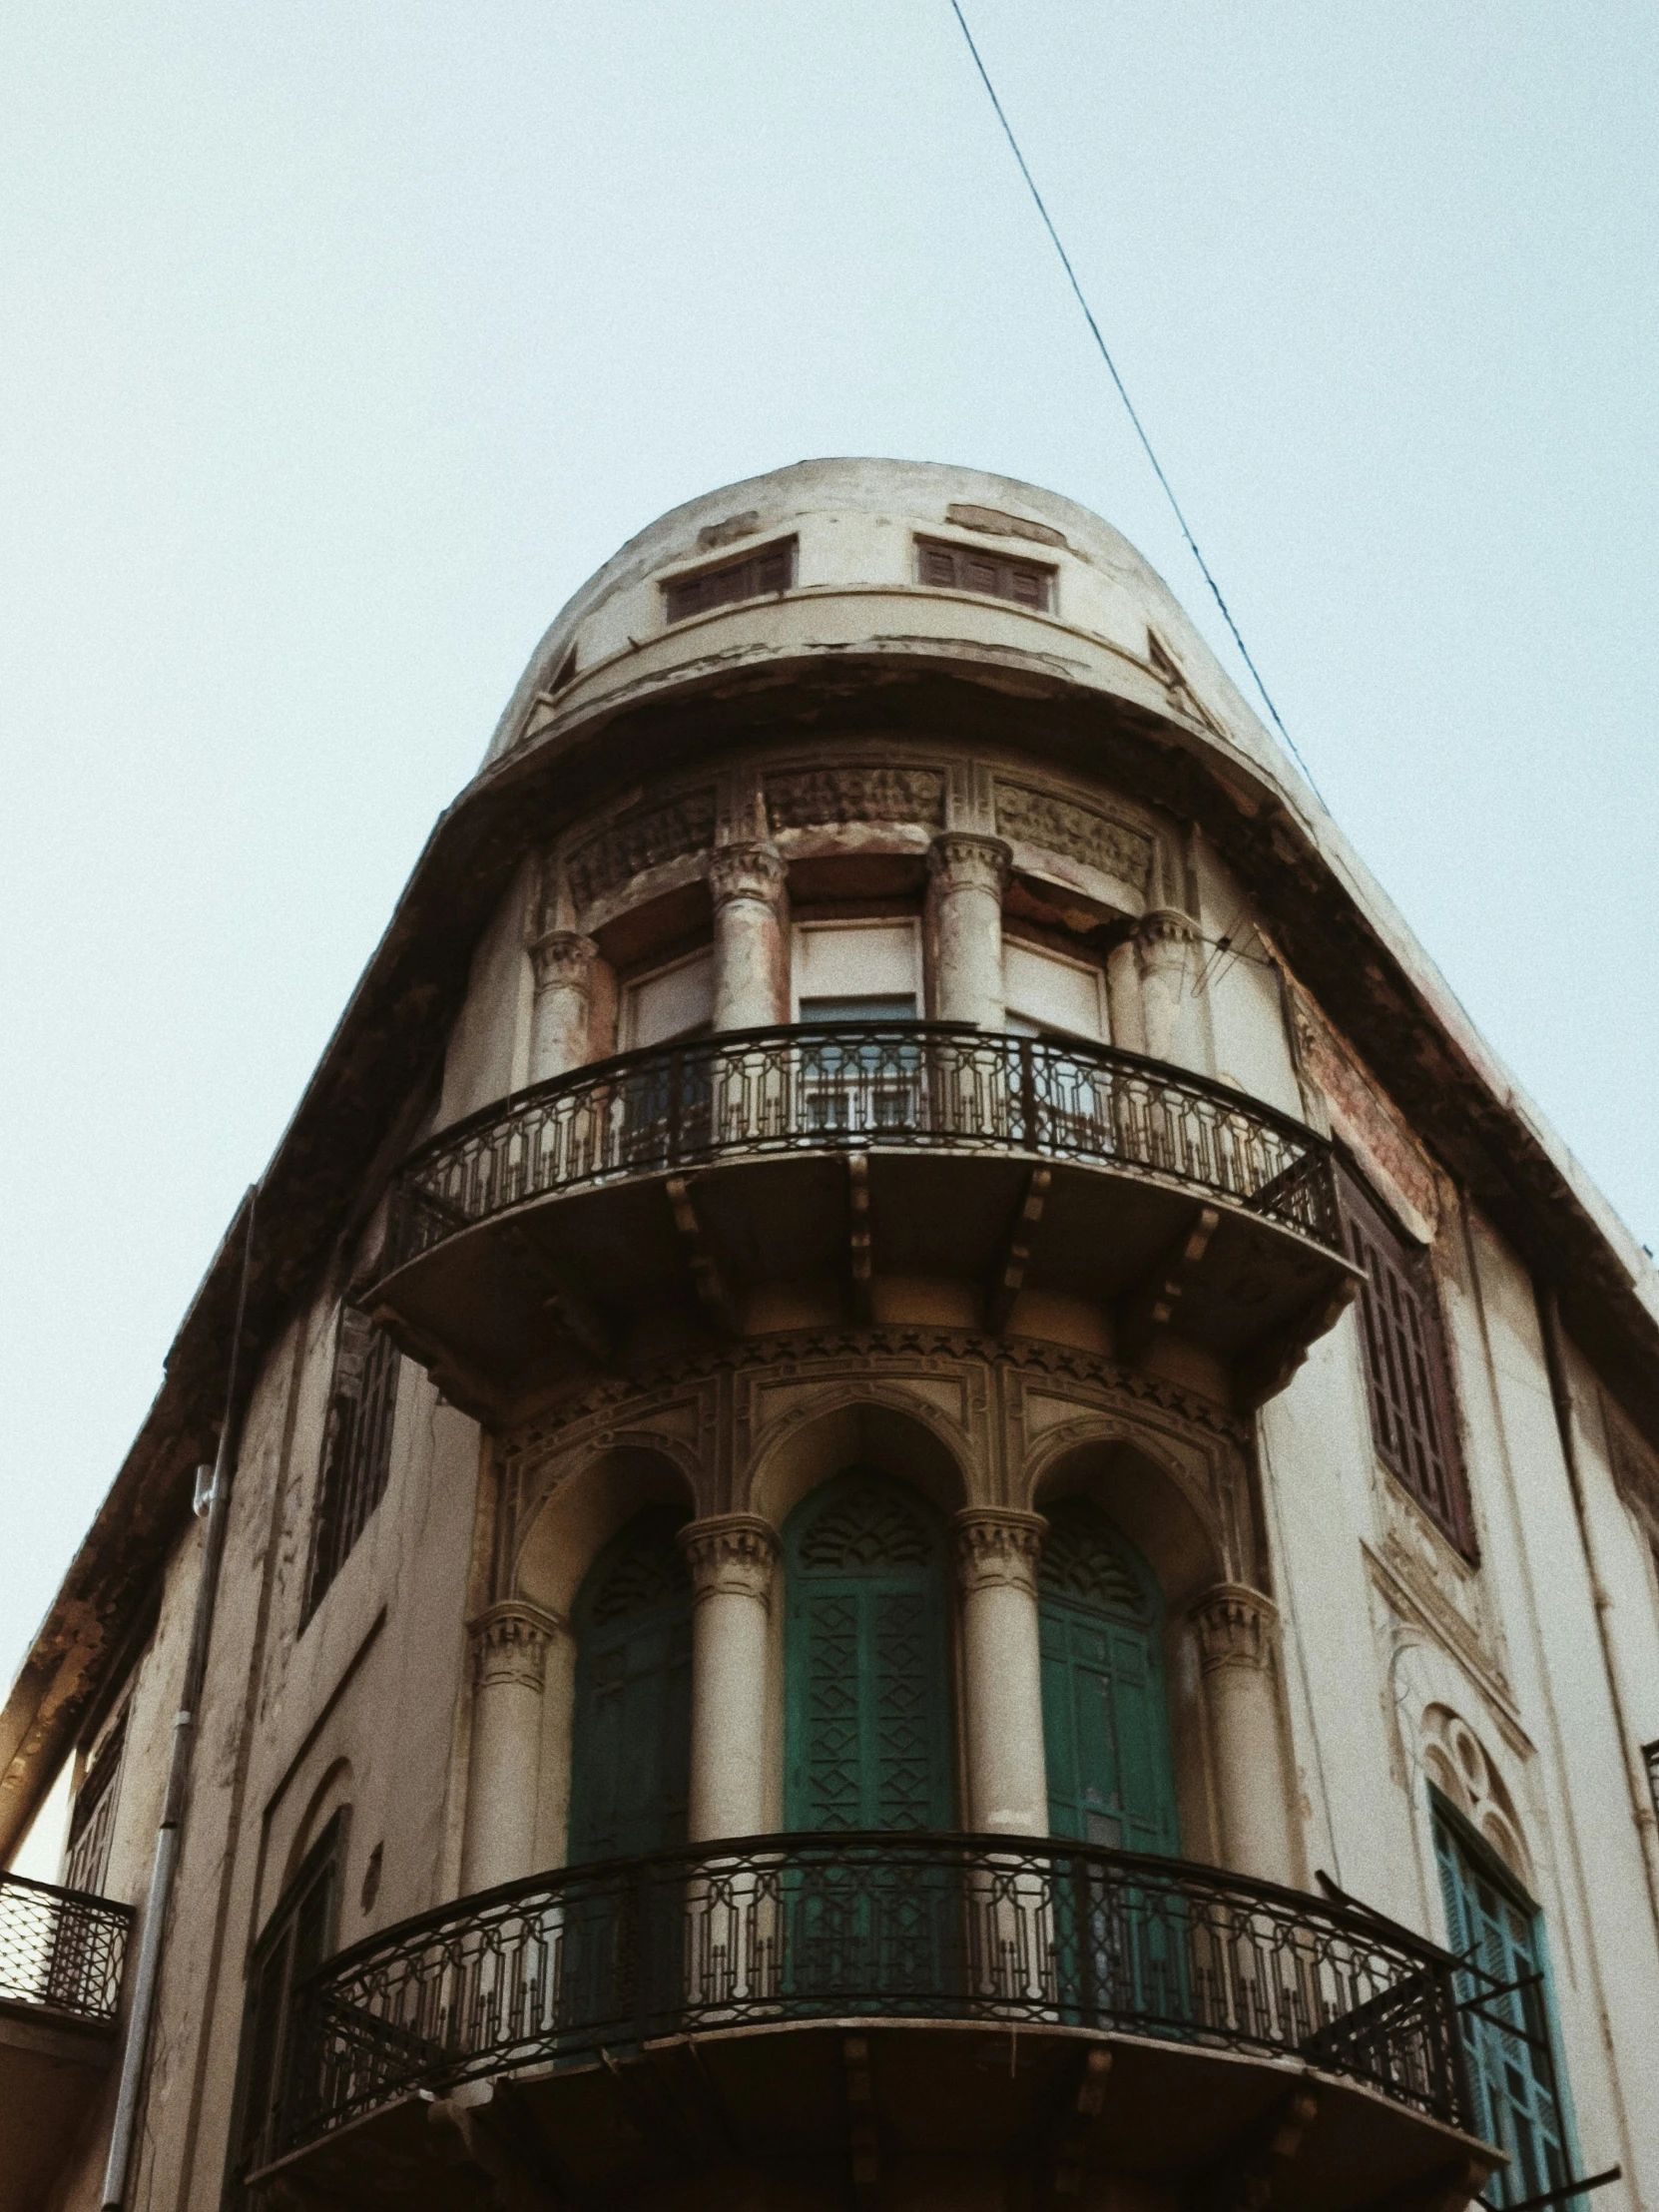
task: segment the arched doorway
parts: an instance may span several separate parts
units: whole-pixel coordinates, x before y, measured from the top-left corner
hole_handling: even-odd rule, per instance
[[[1043,1725],[1051,1833],[1057,1837],[1139,1851],[1175,1854],[1180,1847],[1163,1656],[1163,1596],[1146,1562],[1101,1510],[1083,1497],[1068,1497],[1045,1509],[1049,1522],[1039,1572]]]
[[[686,1840],[689,1786],[692,1584],[675,1532],[686,1516],[671,1506],[649,1506],[634,1517],[601,1552],[584,1580],[573,1611],[577,1658],[568,1861],[575,1864],[672,1848]]]
[[[807,1496],[791,1515],[785,1530],[787,1612],[786,1821],[793,1830],[947,1830],[953,1823],[949,1672],[943,1585],[944,1536],[937,1514],[916,1491],[873,1466],[851,1466]]]

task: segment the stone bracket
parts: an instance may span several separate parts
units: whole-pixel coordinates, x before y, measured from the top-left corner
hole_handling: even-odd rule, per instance
[[[841,2047],[846,2099],[848,2143],[853,2197],[859,2212],[871,2212],[877,2200],[881,2166],[874,2093],[869,2064],[868,2039],[861,2035],[845,2035]]]
[[[1101,2043],[1090,2048],[1084,2056],[1074,2092],[1051,2127],[1043,2153],[1043,2168],[1049,2201],[1057,2206],[1076,2203],[1081,2193],[1087,2144],[1104,2106],[1113,2055],[1109,2047]]]
[[[870,1226],[867,1154],[851,1152],[847,1157],[848,1193],[850,1216],[849,1245],[849,1267],[853,1316],[859,1323],[868,1324],[872,1317],[872,1290],[873,1256]]]
[[[1119,1301],[1118,1322],[1120,1351],[1132,1362],[1143,1358],[1154,1336],[1171,1324],[1182,1299],[1196,1279],[1221,1218],[1220,1209],[1209,1205],[1200,1206],[1185,1236],[1173,1243],[1150,1271]]]
[[[1261,2212],[1272,2203],[1281,2175],[1298,2153],[1319,2111],[1319,2097],[1312,2087],[1303,2084],[1286,2095],[1272,2112],[1244,2132],[1187,2191],[1186,2212]]]
[[[570,2190],[534,2126],[505,2084],[486,2082],[466,2086],[451,2097],[436,2099],[428,2106],[427,2117],[445,2161],[474,2175],[488,2185],[490,2202],[502,2212],[557,2212],[570,2202]]]
[[[1052,1180],[1052,1170],[1044,1165],[1030,1170],[1020,1205],[1007,1232],[989,1286],[986,1301],[986,1327],[992,1334],[1003,1335],[1024,1280]]]
[[[1491,2164],[1471,2157],[1456,2159],[1428,2176],[1370,2202],[1364,2212],[1462,2212],[1484,2189],[1493,2169]]]
[[[1314,1343],[1335,1326],[1359,1294],[1360,1282],[1358,1274],[1340,1283],[1327,1299],[1297,1316],[1286,1329],[1278,1331],[1237,1360],[1234,1371],[1237,1400],[1244,1409],[1253,1410],[1284,1389],[1308,1357]]]
[[[719,1266],[694,1206],[689,1179],[682,1176],[669,1176],[665,1185],[675,1227],[687,1251],[695,1289],[708,1317],[723,1335],[734,1336],[739,1333],[735,1312]]]
[[[504,1240],[517,1262],[536,1287],[546,1311],[551,1312],[582,1350],[601,1365],[609,1365],[616,1350],[616,1331],[597,1303],[576,1284],[570,1270],[540,1251],[521,1227],[511,1226],[504,1233]]]

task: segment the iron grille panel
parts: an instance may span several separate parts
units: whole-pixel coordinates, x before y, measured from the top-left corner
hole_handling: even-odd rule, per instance
[[[1110,1047],[986,1032],[959,1025],[890,1022],[796,1026],[736,1032],[628,1054],[527,1089],[442,1133],[408,1160],[397,1177],[385,1270],[388,1274],[471,1227],[533,1200],[622,1180],[752,1155],[880,1149],[1026,1154],[1098,1167],[1222,1197],[1340,1253],[1344,1248],[1330,1147],[1307,1127],[1219,1083]]]
[[[131,1908],[89,1894],[37,1883],[15,1874],[0,1874],[0,2002],[70,2015],[87,2022],[113,2026],[117,2019],[126,1946],[133,1920]]]
[[[302,1990],[284,2103],[283,2146],[291,2150],[415,2089],[435,2092],[525,2063],[590,2060],[662,2036],[799,2019],[868,2016],[1073,2025],[1277,2057],[1299,2057],[1449,2125],[1466,2125],[1450,1955],[1363,1913],[1178,1861],[1080,1845],[932,1835],[783,1835],[578,1868],[500,1889],[386,1932],[334,1959]]]

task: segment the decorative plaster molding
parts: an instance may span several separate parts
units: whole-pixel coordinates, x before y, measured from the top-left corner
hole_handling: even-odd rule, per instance
[[[772,1524],[760,1516],[734,1512],[694,1521],[681,1528],[677,1539],[691,1569],[697,1601],[716,1595],[740,1595],[769,1605],[775,1568],[782,1551],[779,1536]]]
[[[774,844],[755,840],[714,847],[709,856],[707,869],[711,892],[717,908],[739,899],[751,899],[773,906],[781,899],[787,878],[787,866]]]
[[[538,937],[529,946],[537,994],[558,987],[567,988],[588,995],[592,984],[592,966],[599,950],[593,939],[571,930],[552,930]]]
[[[1007,883],[1012,861],[1012,849],[1002,838],[972,831],[948,830],[934,836],[928,852],[929,870],[942,890],[979,889],[1000,897]]]
[[[1043,1515],[1002,1508],[969,1507],[955,1514],[953,1521],[960,1587],[965,1596],[991,1587],[1012,1587],[1036,1599],[1037,1573],[1047,1522]]]
[[[1096,809],[1027,786],[998,780],[994,787],[997,825],[1004,834],[1073,859],[1131,885],[1144,896],[1151,884],[1155,859],[1155,843],[1149,834]]]
[[[566,1622],[524,1599],[507,1599],[492,1605],[469,1624],[477,1686],[480,1690],[506,1684],[518,1684],[540,1693],[544,1686],[546,1649],[553,1637],[569,1633]]]
[[[845,765],[767,775],[764,786],[768,818],[774,830],[793,830],[834,825],[901,823],[935,828],[944,818],[944,776],[933,769]]]
[[[1266,1594],[1242,1584],[1224,1583],[1214,1586],[1192,1607],[1189,1616],[1197,1630],[1202,1670],[1206,1673],[1232,1667],[1260,1671],[1270,1666],[1279,1611]]]
[[[581,909],[593,905],[648,869],[709,847],[713,839],[716,822],[716,795],[713,787],[686,793],[670,802],[606,825],[571,848],[565,867],[573,899]]]

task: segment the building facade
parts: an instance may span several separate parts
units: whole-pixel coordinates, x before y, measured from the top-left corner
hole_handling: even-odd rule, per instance
[[[0,1879],[0,2208],[354,2206],[1365,2208],[1591,2202],[1659,2202],[1659,1832],[1646,1750],[1659,1736],[1659,1296],[1654,1271],[1515,1089],[1155,574],[1092,514],[1035,487],[938,465],[810,462],[693,501],[626,545],[553,624],[470,786],[442,819],[288,1131],[180,1329],[165,1386],[0,1717],[0,1853],[13,1848],[66,1764],[75,1795],[60,1887]]]

